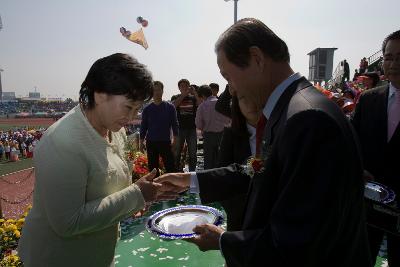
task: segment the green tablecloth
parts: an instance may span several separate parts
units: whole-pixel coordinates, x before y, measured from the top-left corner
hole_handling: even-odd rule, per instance
[[[187,242],[183,240],[163,240],[148,232],[145,228],[146,219],[154,213],[161,210],[179,205],[195,204],[199,204],[199,199],[197,195],[191,194],[185,194],[180,201],[171,201],[154,204],[144,217],[134,220],[127,220],[121,223],[121,239],[118,241],[115,254],[115,263],[116,267],[151,267],[155,266],[172,267],[218,267],[224,266],[224,260],[219,250],[215,251],[201,252],[196,245]],[[221,209],[220,205],[216,204],[210,206]]]
[[[154,204],[144,217],[134,220],[132,219],[121,222],[121,238],[117,244],[115,256],[115,263],[116,267],[152,267],[156,266],[171,267],[224,267],[224,260],[219,251],[201,252],[195,245],[182,240],[163,240],[154,235],[149,233],[145,228],[145,224],[148,217],[154,213],[161,210],[179,205],[194,204],[200,204],[198,196],[191,194],[183,195],[182,201],[171,201]],[[386,259],[378,257],[375,267],[387,266]],[[221,206],[214,204],[212,206],[218,209],[222,210]],[[227,226],[224,223],[223,227]]]

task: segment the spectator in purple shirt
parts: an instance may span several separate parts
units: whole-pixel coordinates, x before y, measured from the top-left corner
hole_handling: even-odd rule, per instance
[[[174,164],[174,157],[172,151],[172,149],[179,134],[177,115],[174,105],[162,100],[163,92],[163,84],[159,81],[155,81],[153,89],[153,102],[144,108],[142,114],[142,118],[140,132],[141,147],[144,147],[144,140],[146,140],[146,145],[149,169],[159,168],[159,157],[161,156],[167,172],[172,172],[176,171]],[[171,128],[174,136],[171,144]]]
[[[215,110],[215,105],[217,101],[217,97],[213,96],[211,87],[208,85],[201,85],[198,92],[200,98],[201,96],[204,100],[199,106],[197,110],[195,121],[196,127],[202,131],[203,138],[204,160],[204,169],[209,169],[217,167],[218,156],[218,152],[221,139],[224,128],[230,124],[230,119]]]

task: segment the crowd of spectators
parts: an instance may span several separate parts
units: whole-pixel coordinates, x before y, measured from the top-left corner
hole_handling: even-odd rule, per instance
[[[0,102],[0,115],[8,116],[20,113],[26,113],[32,116],[36,113],[54,114],[55,113],[67,112],[77,105],[77,102],[75,102],[70,99],[66,99],[65,101],[56,102],[38,101],[28,101],[4,102]]]
[[[360,68],[356,69],[352,80],[349,79],[349,68],[348,64],[345,60],[340,63],[344,66],[343,78],[338,80],[342,81],[332,84],[325,84],[323,87],[319,84],[315,84],[316,87],[341,107],[345,114],[350,116],[354,109],[359,97],[363,91],[388,83],[387,79],[384,74],[382,67],[382,58],[371,64],[369,64],[365,56],[360,62]]]
[[[21,129],[4,131],[0,131],[0,162],[13,162],[17,161],[21,158],[32,158],[34,149],[41,137],[45,129],[41,128],[41,129],[30,130],[26,129]]]

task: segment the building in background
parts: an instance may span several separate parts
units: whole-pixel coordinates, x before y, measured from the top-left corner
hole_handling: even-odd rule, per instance
[[[17,102],[17,101],[16,97],[15,92],[2,92],[2,102]]]
[[[321,83],[322,81],[326,82],[331,79],[332,75],[333,67],[333,62],[334,52],[338,48],[317,48],[307,54],[310,56],[309,61],[309,73],[308,80]]]

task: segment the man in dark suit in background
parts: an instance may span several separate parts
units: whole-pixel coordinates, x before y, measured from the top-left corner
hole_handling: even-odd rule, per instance
[[[260,109],[267,120],[261,144],[261,157],[264,168],[251,177],[244,167],[234,164],[227,167],[185,174],[167,174],[156,179],[157,182],[172,183],[179,188],[190,187],[192,191],[199,190],[202,203],[224,200],[241,193],[248,193],[247,203],[242,230],[231,232],[210,224],[196,226],[194,230],[199,235],[192,240],[201,250],[220,249],[229,267],[244,266],[304,266],[309,267],[332,266],[371,266],[367,241],[363,197],[364,186],[362,175],[362,166],[355,136],[349,123],[336,104],[330,101],[298,73],[294,73],[289,64],[289,52],[286,44],[265,25],[260,21],[255,19],[242,19],[233,25],[221,35],[216,44],[217,61],[221,73],[228,82],[232,93],[241,100],[250,104],[255,104],[257,113]],[[348,160],[353,163],[348,167]]]
[[[385,75],[390,82],[390,84],[365,91],[360,97],[352,120],[354,127],[359,135],[364,163],[364,167],[369,173],[373,175],[375,181],[385,184],[391,188],[400,196],[400,171],[399,167],[400,135],[400,128],[399,124],[400,116],[400,31],[396,31],[388,36],[384,41],[382,46],[383,56],[383,67]],[[387,234],[388,258],[389,266],[400,266],[400,238],[388,233]],[[368,235],[372,259],[374,264],[378,254],[383,237],[385,231],[369,226],[368,227]]]

